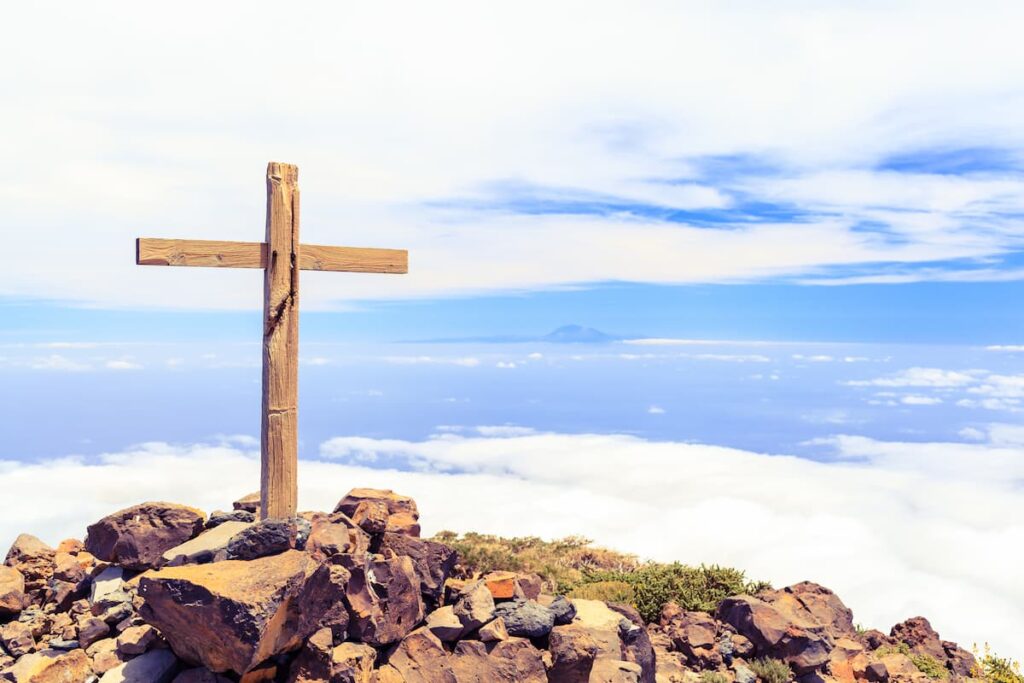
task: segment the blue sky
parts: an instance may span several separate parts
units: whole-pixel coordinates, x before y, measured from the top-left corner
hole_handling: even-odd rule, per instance
[[[1024,10],[1018,3],[750,3],[518,3],[507,7],[446,1],[402,8],[316,3],[283,17],[276,7],[182,4],[172,13],[125,5],[13,9],[0,75],[2,89],[0,219],[7,254],[0,289],[0,473],[26,491],[52,485],[54,501],[17,495],[0,502],[0,543],[23,529],[47,536],[75,532],[83,510],[100,514],[144,495],[215,507],[247,491],[258,433],[262,275],[257,271],[136,267],[132,258],[136,236],[258,240],[264,232],[264,165],[271,159],[300,165],[303,242],[409,248],[408,276],[302,273],[300,453],[311,473],[299,494],[312,505],[361,483],[410,487],[439,526],[521,534],[579,533],[652,557],[736,563],[778,582],[814,579],[840,590],[866,624],[883,628],[918,611],[931,616],[944,636],[1016,647],[1024,640],[1024,593],[1004,558],[1024,553],[1024,321],[1024,50],[1017,34]],[[449,491],[469,499],[531,506],[512,529],[498,512],[465,518]],[[603,344],[554,344],[541,337],[567,323],[593,328],[615,337]],[[683,525],[670,536],[636,531],[653,516]],[[707,515],[733,524],[735,541],[702,532]],[[877,570],[857,563],[865,556],[889,558]],[[806,516],[793,515],[791,496],[805,500]],[[771,499],[756,483],[787,491]]]

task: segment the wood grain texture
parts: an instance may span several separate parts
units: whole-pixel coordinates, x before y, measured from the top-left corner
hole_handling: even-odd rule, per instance
[[[221,267],[252,268],[264,268],[265,256],[264,243],[247,242],[146,238],[137,238],[136,243],[136,264],[142,265]]]
[[[136,264],[143,265],[253,268],[266,268],[266,243],[205,240],[138,238],[136,242]],[[404,250],[311,245],[299,245],[298,254],[299,269],[306,270],[395,274],[408,273],[408,252]]]
[[[298,286],[299,205],[298,168],[292,165],[272,162],[267,167],[266,262],[264,281],[263,400],[261,438],[261,513],[264,519],[294,517],[297,509],[297,433],[298,367]]]

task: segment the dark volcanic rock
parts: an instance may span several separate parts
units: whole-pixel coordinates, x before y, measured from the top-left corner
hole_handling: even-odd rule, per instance
[[[251,526],[244,529],[231,538],[226,547],[229,559],[240,560],[251,560],[281,553],[296,547],[297,527],[295,520],[287,519],[268,519],[262,520]]]
[[[158,502],[149,502],[125,509],[108,516],[89,526],[85,545],[87,550],[99,559],[130,569],[141,570],[155,568],[161,565],[163,553],[198,535],[204,528],[205,516],[200,510],[181,505]]]
[[[497,604],[495,608],[495,615],[503,619],[507,630],[510,635],[528,638],[540,638],[548,634],[554,626],[555,616],[551,610],[534,601],[511,601]]]
[[[445,582],[451,574],[458,560],[457,553],[450,547],[442,543],[396,533],[385,533],[381,543],[381,552],[386,555],[407,556],[412,560],[420,585],[421,592],[425,600],[432,605],[438,604],[442,594]]]

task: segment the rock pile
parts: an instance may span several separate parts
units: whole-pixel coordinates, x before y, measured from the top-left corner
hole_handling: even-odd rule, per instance
[[[304,513],[292,520],[259,520],[257,496],[245,496],[228,511],[203,512],[177,504],[150,502],[119,511],[89,526],[84,542],[67,539],[54,548],[27,534],[16,539],[0,569],[0,681],[7,683],[469,683],[674,683],[708,683],[710,673],[721,683],[780,683],[758,667],[771,657],[783,676],[805,683],[924,683],[939,675],[954,681],[971,676],[974,658],[953,643],[942,641],[924,618],[914,618],[896,626],[889,635],[855,629],[851,613],[831,591],[812,583],[725,599],[713,615],[666,605],[658,623],[646,625],[633,607],[547,594],[540,576],[504,571],[455,579],[459,560],[452,547],[420,537],[419,512],[413,499],[386,490],[354,489],[329,513]]]

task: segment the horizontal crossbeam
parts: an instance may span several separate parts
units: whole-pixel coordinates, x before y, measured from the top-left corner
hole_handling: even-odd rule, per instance
[[[253,268],[266,268],[266,243],[205,240],[193,240],[146,238],[137,238],[136,243],[136,264],[142,265]],[[404,250],[369,248],[327,246],[300,244],[298,251],[299,268],[303,270],[403,274],[408,272],[408,252]]]

